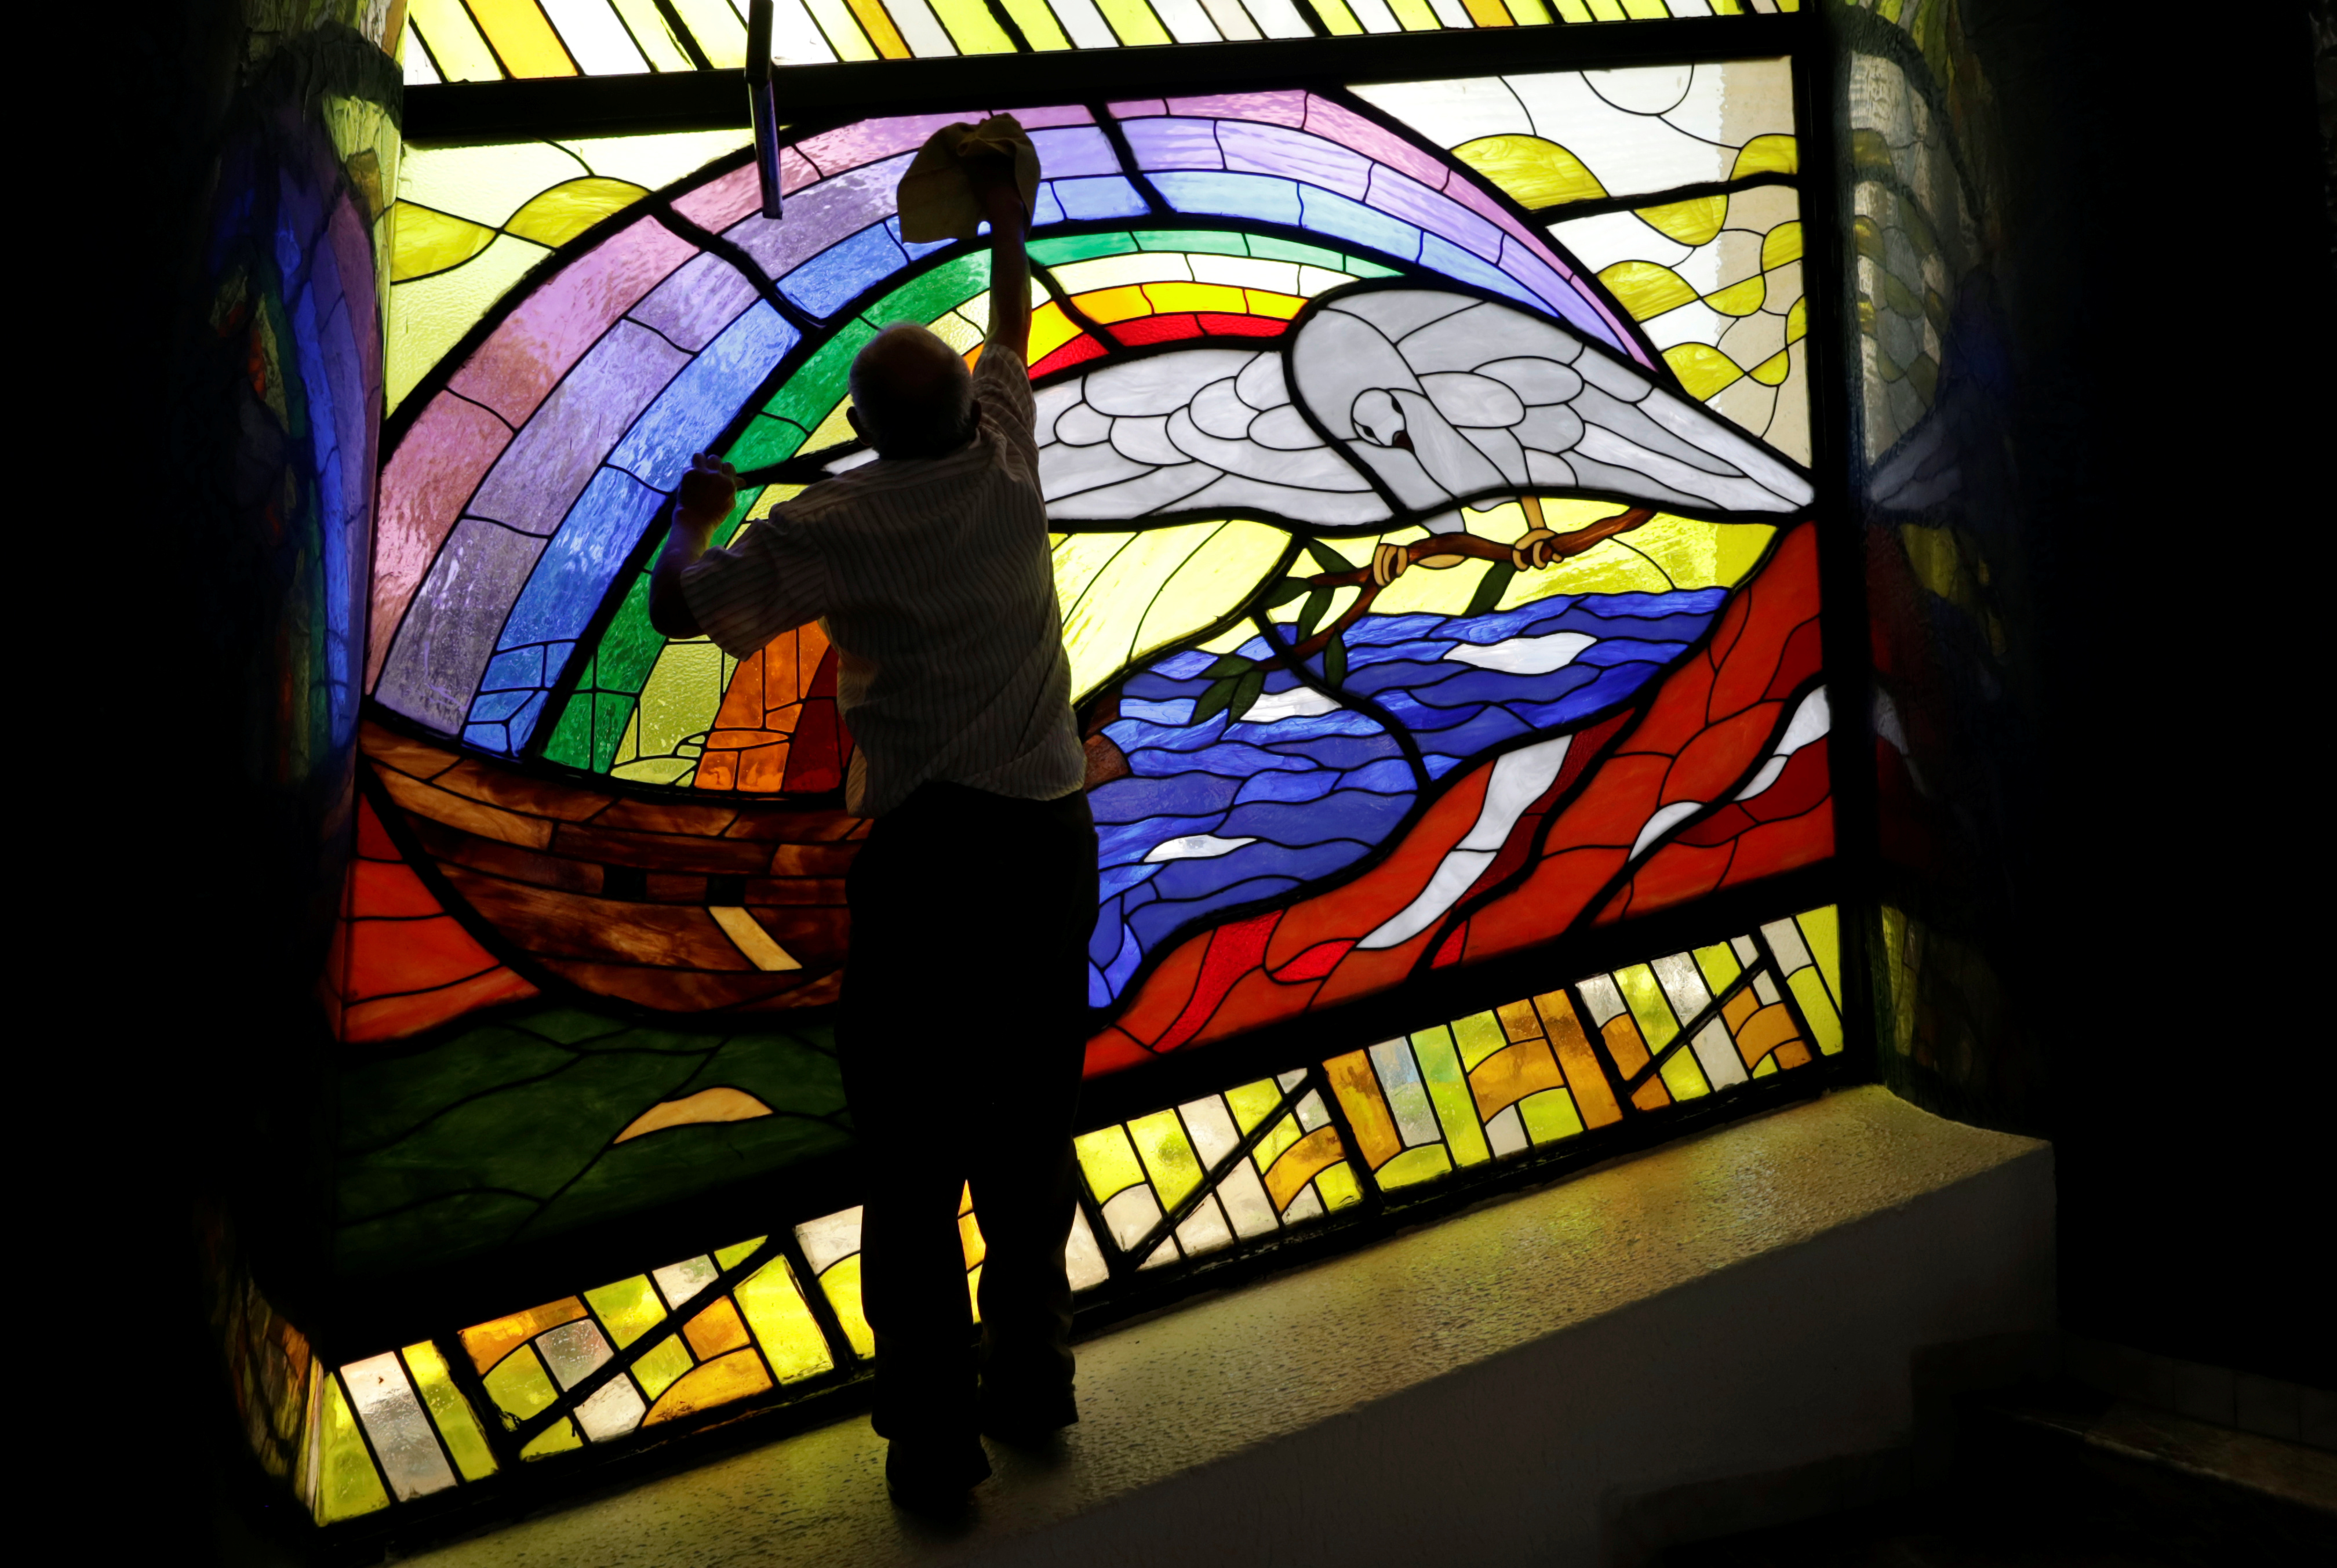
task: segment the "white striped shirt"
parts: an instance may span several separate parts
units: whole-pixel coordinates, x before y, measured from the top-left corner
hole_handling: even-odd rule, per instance
[[[730,655],[743,660],[782,632],[818,618],[839,653],[837,703],[856,743],[845,787],[848,809],[872,818],[892,808],[925,780],[947,780],[1019,799],[1052,799],[1079,789],[1085,761],[1070,706],[1070,683],[1032,430],[1034,409],[1024,363],[1009,348],[987,346],[973,375],[983,412],[977,438],[943,458],[874,461],[812,486],[746,530],[729,549],[711,550],[680,574],[686,601],[699,623]]]

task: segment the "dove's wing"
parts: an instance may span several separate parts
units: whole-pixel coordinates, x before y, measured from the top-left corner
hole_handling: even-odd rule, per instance
[[[1278,352],[1195,348],[1121,362],[1038,391],[1035,426],[1041,483],[1051,519],[1123,521],[1173,512],[1260,510],[1309,524],[1356,524],[1385,519],[1386,505],[1346,457],[1311,431],[1291,401]]]
[[[1555,321],[1504,305],[1435,290],[1374,289],[1335,299],[1302,328],[1291,353],[1298,393],[1322,423],[1410,506],[1425,511],[1510,487],[1609,492],[1657,505],[1732,512],[1782,513],[1806,507],[1814,494],[1802,472],[1713,414],[1657,386],[1645,372],[1610,358]]]

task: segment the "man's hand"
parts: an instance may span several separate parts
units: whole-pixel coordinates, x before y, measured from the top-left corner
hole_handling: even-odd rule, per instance
[[[1020,358],[1027,359],[1030,328],[1030,277],[1026,244],[1031,217],[1022,201],[1012,153],[988,153],[963,159],[963,169],[990,228],[991,255],[990,322],[986,340],[1005,345]],[[1022,128],[1009,116],[998,116],[1018,131]]]
[[[962,161],[966,176],[983,214],[995,226],[1002,209],[1012,218],[1018,215],[1026,218],[1015,171],[1015,158],[1010,153],[992,152],[970,156]]]
[[[714,527],[726,518],[735,505],[738,486],[734,466],[706,453],[696,454],[674,495],[675,505],[668,539],[652,564],[649,617],[656,630],[670,638],[692,638],[702,633],[681,587],[681,573],[707,551]]]
[[[675,523],[683,527],[709,528],[726,518],[735,504],[738,485],[734,466],[705,453],[694,455],[689,471],[685,474],[676,492]]]

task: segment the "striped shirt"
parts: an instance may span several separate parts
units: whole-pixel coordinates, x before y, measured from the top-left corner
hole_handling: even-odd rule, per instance
[[[745,531],[728,549],[711,550],[680,574],[685,598],[697,621],[724,651],[742,660],[784,631],[818,619],[839,653],[837,701],[856,742],[845,789],[848,809],[872,818],[892,808],[926,780],[950,781],[1011,797],[1050,800],[1080,789],[1085,761],[1070,706],[1070,666],[1062,638],[1032,426],[1034,408],[1024,365],[1010,348],[985,347],[973,377],[983,409],[977,438],[943,458],[873,461],[811,486]]]

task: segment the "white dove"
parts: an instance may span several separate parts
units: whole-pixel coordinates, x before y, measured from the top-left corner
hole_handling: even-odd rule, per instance
[[[1804,473],[1785,458],[1557,321],[1501,302],[1442,289],[1360,285],[1321,298],[1277,348],[1184,348],[1119,362],[1045,387],[1036,393],[1041,482],[1051,517],[1063,522],[1219,517],[1256,512],[1318,526],[1423,525],[1433,534],[1461,532],[1460,504],[1522,494],[1575,494],[1701,515],[1790,513],[1808,505],[1814,493]]]

